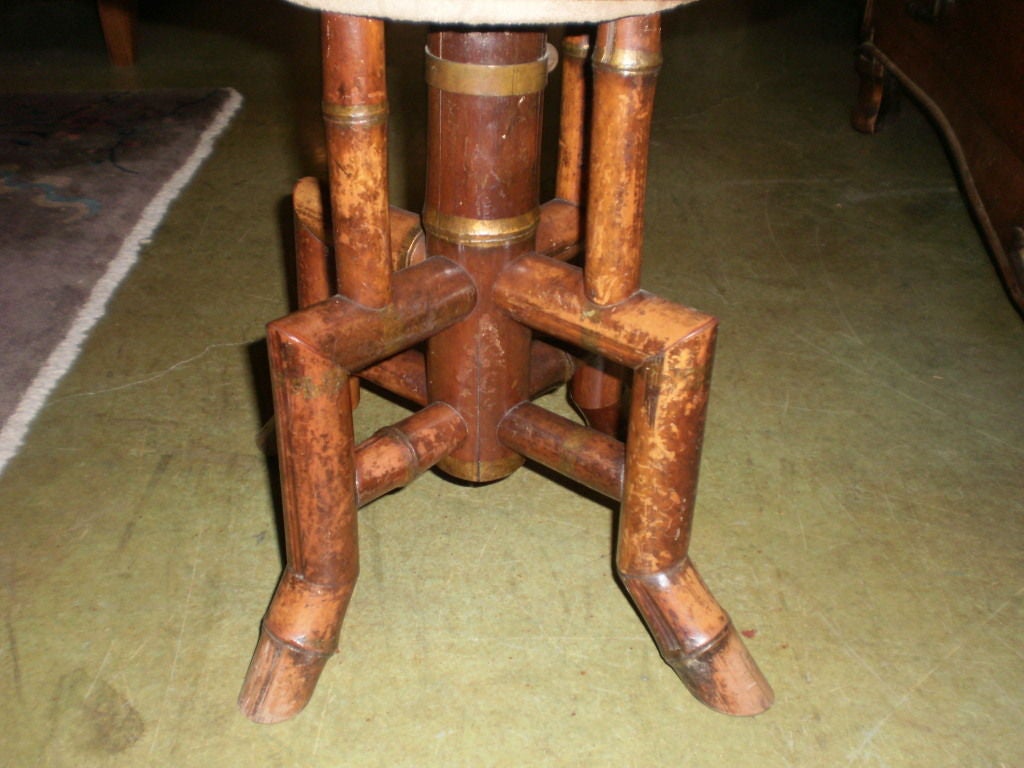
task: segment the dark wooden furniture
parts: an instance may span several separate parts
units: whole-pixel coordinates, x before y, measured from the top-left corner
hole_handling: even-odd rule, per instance
[[[679,2],[479,3],[475,8],[506,13],[541,8],[568,22],[583,5],[606,14],[593,41],[589,161],[584,169],[584,122],[589,34],[566,38],[558,188],[560,198],[542,205],[538,199],[542,94],[553,58],[540,24],[553,19],[536,13],[526,18],[537,26],[496,27],[436,26],[427,35],[428,159],[425,206],[421,217],[388,207],[384,27],[381,19],[323,13],[323,105],[329,162],[329,210],[323,210],[316,181],[301,181],[294,192],[301,309],[267,326],[286,527],[287,565],[265,619],[239,702],[246,715],[258,722],[282,721],[303,709],[338,642],[340,627],[358,573],[357,508],[435,467],[466,482],[494,481],[512,473],[529,457],[622,502],[616,568],[667,661],[698,699],[727,714],[758,714],[771,704],[773,694],[728,617],[706,588],[687,554],[717,322],[714,318],[641,291],[639,275],[651,108],[660,60],[660,18],[656,13],[617,19],[617,13]],[[359,379],[372,381],[418,405],[419,411],[356,445],[352,423]],[[531,397],[571,378],[575,399],[592,424],[585,427],[531,403]],[[626,371],[632,372],[624,441],[616,417]],[[585,244],[583,269],[565,262]],[[572,357],[545,337],[578,351]]]
[[[874,133],[892,106],[894,80],[928,112],[945,140],[969,204],[1013,302],[1024,312],[1024,43],[1024,3],[1019,0],[868,0],[858,61],[862,89],[852,118],[856,129]]]

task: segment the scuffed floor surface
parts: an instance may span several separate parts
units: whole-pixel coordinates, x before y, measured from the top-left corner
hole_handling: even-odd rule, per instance
[[[306,712],[286,725],[256,727],[236,712],[235,701],[281,561],[277,482],[253,439],[266,412],[263,323],[288,311],[288,195],[293,180],[319,170],[316,18],[280,2],[143,4],[140,64],[129,72],[107,66],[94,8],[88,3],[18,0],[0,10],[0,77],[6,90],[233,86],[246,105],[161,227],[0,481],[0,696],[6,704],[0,736],[0,766],[88,766],[1021,766],[1024,757],[1024,324],[1009,304],[971,221],[934,130],[910,103],[885,134],[866,138],[849,129],[858,10],[845,0],[780,4],[707,0],[671,15],[655,121],[645,287],[719,316],[721,328],[693,546],[703,576],[730,612],[778,694],[774,709],[756,719],[732,719],[704,709],[678,684],[612,576],[613,513],[608,505],[529,469],[483,489],[462,487],[430,474],[361,513],[362,573],[336,657]],[[395,198],[416,207],[417,187],[400,179],[421,174],[420,29],[392,31]],[[358,413],[361,435],[401,416],[399,407],[367,393]]]

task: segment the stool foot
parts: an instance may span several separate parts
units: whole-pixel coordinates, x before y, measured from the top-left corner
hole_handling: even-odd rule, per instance
[[[711,594],[688,558],[670,571],[643,576],[624,576],[623,581],[654,637],[663,657],[694,696],[712,709],[727,714],[742,716],[758,715],[768,709],[774,701],[773,691],[747,650],[728,616]]]
[[[243,714],[254,722],[265,724],[277,723],[291,718],[301,712],[310,699],[330,654],[310,652],[287,644],[263,628],[238,700],[238,705]]]
[[[238,699],[239,708],[249,718],[258,723],[280,722],[294,716],[305,707],[312,695],[325,664],[336,651],[342,622],[355,585],[356,576],[354,567],[339,583],[327,585],[310,582],[290,568],[286,568],[261,626],[260,637]]]

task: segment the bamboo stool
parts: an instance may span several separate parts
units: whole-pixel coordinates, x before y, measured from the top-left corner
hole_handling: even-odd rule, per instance
[[[482,482],[504,478],[530,458],[621,502],[616,568],[668,664],[699,700],[724,713],[752,716],[768,708],[774,696],[726,614],[713,598],[687,555],[716,329],[715,318],[648,294],[639,285],[649,129],[660,50],[660,12],[685,0],[519,0],[515,2],[395,0],[296,0],[322,10],[323,104],[329,167],[329,213],[322,212],[316,181],[300,180],[295,195],[300,310],[267,325],[285,512],[287,565],[268,610],[238,704],[256,722],[278,722],[297,714],[309,700],[327,660],[337,650],[340,627],[358,573],[357,508],[435,467],[463,481]],[[428,167],[423,217],[388,207],[384,19],[434,22],[427,39]],[[543,24],[597,22],[588,77],[589,34],[565,37],[557,199],[539,205],[539,162],[542,93],[553,61]],[[419,411],[355,446],[352,419],[361,378],[423,406]],[[571,379],[572,398],[591,426],[585,427],[530,403],[531,397]],[[623,377],[633,372],[623,440],[618,439]],[[565,262],[586,246],[583,270]],[[572,357],[535,333],[579,351]]]

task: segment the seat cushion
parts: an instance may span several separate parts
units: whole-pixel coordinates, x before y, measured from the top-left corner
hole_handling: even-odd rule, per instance
[[[664,11],[693,0],[288,0],[296,4],[329,12],[416,22],[431,22],[475,25],[546,24],[597,22]]]

